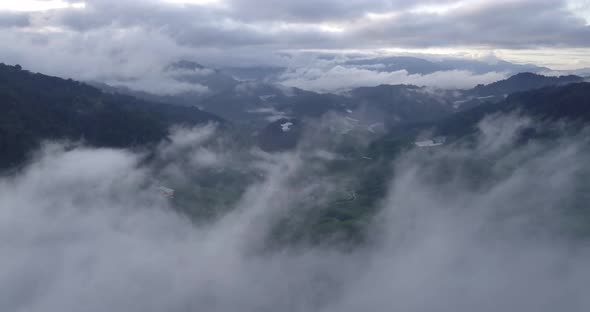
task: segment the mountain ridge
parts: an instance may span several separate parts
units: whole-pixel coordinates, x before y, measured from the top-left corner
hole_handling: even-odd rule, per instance
[[[13,66],[0,64],[0,102],[3,112],[0,116],[0,153],[0,168],[17,164],[25,159],[27,154],[43,140],[54,139],[81,140],[92,146],[103,147],[132,147],[155,143],[165,138],[169,127],[175,124],[184,124],[191,125],[211,122],[224,123],[221,118],[193,107],[183,107],[147,101],[124,95],[105,93],[98,89],[82,82],[30,72],[22,69],[19,65]]]

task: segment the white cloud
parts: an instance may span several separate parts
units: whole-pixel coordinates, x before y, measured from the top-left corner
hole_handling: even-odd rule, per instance
[[[24,68],[46,74],[86,81],[98,81],[161,95],[188,92],[207,93],[207,87],[198,84],[178,81],[176,72],[166,72],[165,67],[171,63],[183,58],[188,52],[162,33],[136,29],[101,29],[83,34],[65,31],[41,35],[33,32],[0,32],[0,39],[12,43],[0,52],[3,61],[12,64],[21,64]],[[47,61],[47,55],[51,55],[51,62]]]
[[[168,3],[188,5],[219,5],[224,1],[218,0],[159,0],[166,3]]]
[[[7,0],[0,3],[0,11],[3,10],[13,11],[28,12],[44,11],[58,9],[85,9],[85,2],[74,2],[59,0],[16,0],[18,1],[11,0]]]
[[[216,125],[212,124],[193,128],[176,128],[171,130],[170,140],[161,144],[158,155],[161,159],[170,165],[169,171],[178,172],[179,167],[183,167],[190,170],[195,170],[199,168],[206,168],[222,166],[227,160],[222,153],[215,152],[206,146],[207,143],[214,139],[216,129]]]
[[[274,249],[267,246],[269,230],[282,217],[294,218],[342,187],[340,174],[330,179],[316,171],[304,153],[267,154],[247,152],[264,178],[253,181],[229,213],[207,223],[193,223],[171,209],[169,202],[153,188],[152,177],[157,172],[139,155],[122,150],[78,148],[66,150],[56,144],[46,147],[32,164],[17,174],[0,177],[0,291],[0,307],[8,311],[73,311],[83,306],[85,311],[272,311],[460,311],[586,311],[590,305],[584,287],[590,280],[587,264],[590,256],[585,242],[562,235],[577,225],[559,211],[574,201],[587,169],[588,148],[576,138],[546,144],[538,143],[515,148],[506,144],[513,136],[493,128],[503,127],[515,119],[499,120],[486,123],[482,143],[473,148],[438,148],[435,153],[418,150],[409,151],[394,162],[396,172],[378,217],[370,223],[371,239],[364,248],[343,251],[324,246]],[[215,132],[209,128],[178,131],[169,143],[188,152],[198,150]],[[480,164],[483,176],[474,183],[472,172],[463,169],[475,159],[494,160]],[[190,209],[209,208],[196,201]],[[180,165],[184,171],[199,169]],[[326,153],[323,144],[317,153]]]
[[[447,71],[441,71],[430,74],[421,75],[419,74],[409,74],[404,70],[392,72],[380,72],[367,69],[339,66],[335,66],[327,69],[317,68],[310,68],[296,69],[286,73],[282,77],[281,83],[285,85],[310,90],[325,92],[341,91],[363,86],[376,86],[382,84],[410,84],[420,86],[424,86],[449,89],[453,88],[466,89],[471,88],[479,84],[486,84],[507,78],[507,74],[503,73],[493,72],[482,74],[474,74],[468,71],[461,71],[457,70]]]
[[[103,82],[116,87],[125,87],[133,90],[146,92],[151,94],[162,95],[173,95],[190,92],[200,94],[205,94],[210,91],[207,86],[194,83],[190,83],[179,81],[161,72],[157,72],[152,76],[140,76],[139,78],[135,79],[120,81],[122,80],[108,80],[110,79],[103,80]]]

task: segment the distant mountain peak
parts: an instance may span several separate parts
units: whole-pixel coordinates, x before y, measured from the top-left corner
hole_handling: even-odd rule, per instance
[[[573,75],[555,77],[553,76],[546,76],[529,72],[522,72],[514,75],[504,80],[499,81],[486,85],[479,85],[470,91],[480,96],[498,95],[506,95],[511,93],[536,89],[548,86],[562,85],[572,83],[581,82],[585,79],[581,77]]]

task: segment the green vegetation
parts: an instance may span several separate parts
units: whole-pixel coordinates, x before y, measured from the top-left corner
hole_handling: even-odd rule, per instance
[[[6,168],[22,163],[31,151],[35,149],[43,139],[82,141],[87,144],[99,147],[135,147],[158,142],[165,138],[171,125],[180,123],[194,124],[212,121],[221,122],[220,118],[194,108],[175,106],[144,101],[132,97],[113,94],[106,94],[95,88],[79,82],[33,73],[23,70],[18,66],[11,66],[0,64],[0,106],[2,111],[0,121],[0,168]]]

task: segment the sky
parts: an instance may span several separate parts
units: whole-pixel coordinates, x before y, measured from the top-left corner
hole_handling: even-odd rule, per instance
[[[262,65],[297,66],[310,66],[305,53],[323,53],[378,56],[389,55],[447,56],[494,61],[500,59],[522,64],[530,63],[556,70],[572,70],[590,67],[590,0],[372,0],[309,0],[287,1],[255,0],[1,0],[0,5],[0,40],[8,43],[0,52],[0,62],[19,64],[36,71],[83,80],[128,80],[132,77],[151,77],[151,82],[142,85],[153,85],[163,66],[180,59],[190,59],[213,67]]]
[[[138,151],[86,147],[76,144],[46,143],[25,167],[11,175],[0,175],[0,294],[0,306],[6,311],[90,311],[173,311],[417,311],[463,312],[468,311],[589,311],[590,247],[586,242],[587,220],[572,212],[587,206],[590,148],[590,129],[581,130],[578,135],[522,144],[520,135],[553,126],[571,134],[565,125],[550,125],[519,116],[490,116],[480,122],[472,143],[439,147],[435,150],[406,149],[390,163],[396,175],[389,180],[375,218],[366,220],[369,240],[365,247],[352,250],[310,246],[270,249],[267,242],[286,218],[297,221],[319,205],[342,200],[342,190],[350,190],[357,177],[344,178],[310,151],[336,159],[334,133],[345,116],[327,116],[306,132],[297,151],[269,154],[231,144],[214,125],[177,129],[148,156]],[[421,75],[400,71],[387,73],[333,64],[333,60],[310,57],[311,52],[356,55],[402,55],[457,56],[494,62],[500,59],[566,69],[590,67],[589,1],[507,0],[440,0],[301,0],[293,1],[249,0],[87,0],[0,0],[0,62],[17,63],[36,71],[80,78],[127,81],[141,75],[144,80],[131,80],[131,84],[163,92],[200,86],[177,85],[173,79],[162,80],[162,66],[185,57],[213,65],[296,64],[302,67],[287,72],[289,85],[336,89],[369,82],[464,85],[503,79],[505,74],[444,71]],[[236,203],[194,207],[208,211],[227,211],[205,225],[182,217],[158,191],[159,184],[199,192],[198,180],[220,168],[254,177]],[[345,136],[356,145],[371,143],[367,137]]]

